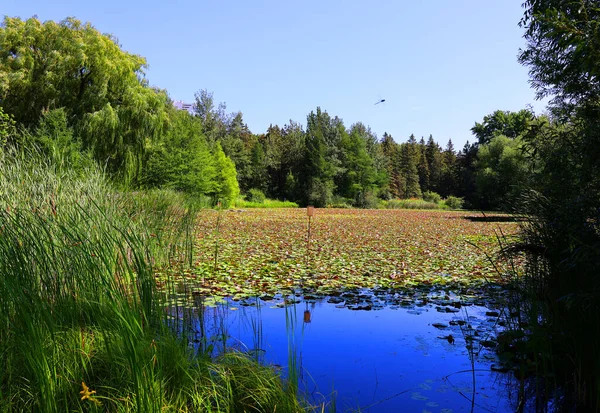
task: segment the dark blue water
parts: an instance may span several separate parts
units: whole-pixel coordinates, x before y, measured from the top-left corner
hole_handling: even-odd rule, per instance
[[[407,308],[395,306],[373,307],[378,309],[353,311],[338,304],[329,303],[324,299],[284,306],[281,299],[269,301],[256,300],[243,303],[230,301],[215,308],[206,308],[205,315],[206,319],[217,320],[221,328],[225,325],[229,338],[226,345],[256,355],[262,362],[280,367],[282,375],[287,376],[289,356],[295,353],[301,376],[300,388],[314,404],[323,403],[330,407],[333,399],[338,412],[358,412],[514,412],[516,406],[509,400],[507,386],[508,374],[490,371],[495,359],[494,352],[481,344],[495,335],[497,318],[486,316],[487,308],[475,305],[464,306],[456,313],[440,312],[441,308],[431,304]],[[447,328],[435,328],[434,323],[445,324]],[[456,325],[456,321],[468,323],[463,326]],[[475,373],[475,383],[473,388],[473,369]]]

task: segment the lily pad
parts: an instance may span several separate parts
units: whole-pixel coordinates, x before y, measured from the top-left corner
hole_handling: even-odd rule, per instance
[[[419,392],[413,392],[411,395],[411,399],[416,400],[423,400],[421,401],[429,400],[429,398],[420,394]]]

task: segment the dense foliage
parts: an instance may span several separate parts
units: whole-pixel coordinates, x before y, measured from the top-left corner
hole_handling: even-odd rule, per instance
[[[599,312],[600,308],[600,144],[600,6],[592,1],[529,0],[525,2],[526,11],[521,23],[526,30],[527,47],[519,54],[520,61],[529,67],[532,84],[540,97],[551,96],[550,118],[538,118],[533,121],[530,129],[522,138],[522,143],[535,165],[528,193],[520,209],[528,218],[523,233],[523,242],[513,248],[528,253],[528,276],[524,281],[524,302],[530,303],[529,314],[533,329],[532,349],[554,365],[552,374],[561,373],[560,379],[567,383],[567,402],[577,404],[590,411],[600,409],[600,369],[598,340],[590,338],[600,336]],[[552,341],[552,346],[536,347],[545,341]]]
[[[498,134],[517,140],[533,116],[528,110],[515,113],[498,111],[473,128],[479,142],[456,152],[450,140],[443,150],[430,135],[427,141],[411,136],[401,144],[385,132],[380,140],[367,125],[357,122],[346,128],[343,121],[318,107],[307,116],[306,127],[292,121],[283,126],[271,125],[265,133],[253,134],[244,122],[242,112],[227,113],[225,103],[216,104],[211,93],[203,89],[197,93],[193,114],[175,109],[165,91],[150,87],[144,75],[146,59],[122,50],[113,36],[100,33],[89,24],[70,18],[58,23],[6,17],[0,28],[0,138],[4,145],[15,146],[42,145],[49,154],[80,166],[91,159],[100,164],[120,186],[134,188],[169,188],[221,201],[228,205],[234,202],[240,192],[248,198],[259,191],[270,198],[320,206],[333,205],[376,207],[381,200],[420,198],[426,193],[462,197],[470,208],[501,208],[518,193],[518,177],[512,172],[526,170],[527,161],[517,153],[522,145],[518,142],[500,145],[507,150],[485,149]]]
[[[218,174],[214,164],[228,166],[216,145],[209,146],[202,132],[202,125],[187,115],[183,115],[174,109],[165,92],[150,87],[144,76],[145,58],[123,51],[111,35],[101,34],[88,23],[84,24],[72,18],[57,23],[50,21],[42,23],[34,17],[24,21],[18,18],[5,17],[0,29],[0,137],[6,145],[28,146],[34,143],[72,157],[77,150],[84,157],[91,157],[112,175],[115,182],[129,187],[169,187],[185,191],[223,198],[225,202],[232,202],[238,191],[232,169],[228,167]]]

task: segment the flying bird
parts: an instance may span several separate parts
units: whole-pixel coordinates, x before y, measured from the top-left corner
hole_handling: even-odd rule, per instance
[[[379,103],[384,103],[385,101],[385,99],[381,99],[381,100],[375,103],[374,105],[381,104]]]

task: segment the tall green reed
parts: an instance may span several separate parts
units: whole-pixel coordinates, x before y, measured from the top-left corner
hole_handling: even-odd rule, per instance
[[[522,195],[521,204],[515,207],[521,231],[514,237],[499,232],[497,238],[501,255],[509,261],[504,269],[496,268],[508,288],[503,301],[505,308],[503,312],[506,330],[499,335],[499,354],[513,371],[518,382],[518,411],[525,409],[526,404],[534,404],[539,411],[582,408],[598,409],[600,405],[600,363],[596,355],[600,350],[597,340],[590,339],[600,334],[597,314],[600,310],[598,290],[599,251],[597,219],[581,213],[577,204],[557,205],[535,191]]]
[[[44,161],[34,149],[28,152],[0,152],[0,366],[0,411],[157,411],[300,411],[299,402],[284,390],[280,379],[274,372],[235,354],[224,354],[217,360],[196,356],[187,341],[171,329],[163,293],[156,290],[156,273],[161,270],[168,274],[191,263],[194,221],[197,214],[195,203],[174,192],[127,193],[114,191],[98,169],[74,172]]]

